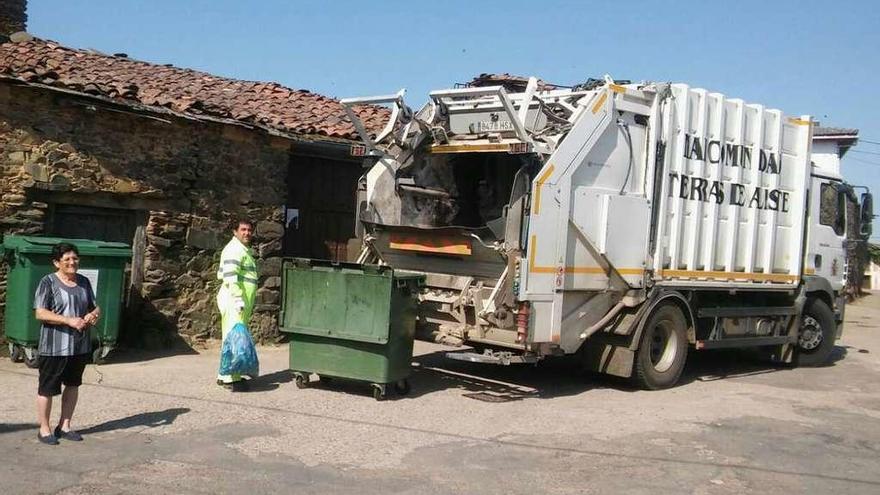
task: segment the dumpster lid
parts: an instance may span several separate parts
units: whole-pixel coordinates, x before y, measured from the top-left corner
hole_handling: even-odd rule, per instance
[[[25,253],[50,254],[53,246],[61,242],[65,242],[75,245],[80,255],[89,256],[124,257],[130,257],[132,253],[130,247],[125,243],[101,241],[85,239],[75,239],[35,236],[5,235],[3,239],[2,246],[5,251],[15,251]]]
[[[392,306],[393,292],[410,283],[395,286],[394,270],[387,266],[297,258],[285,260],[283,274],[282,331],[334,339],[385,345],[389,340],[391,327],[396,323],[394,319],[398,311]]]

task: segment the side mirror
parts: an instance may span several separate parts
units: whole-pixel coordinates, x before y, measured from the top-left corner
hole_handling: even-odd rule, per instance
[[[860,202],[860,234],[864,237],[870,237],[872,233],[872,222],[874,217],[873,210],[873,201],[871,193],[867,192],[861,195]]]

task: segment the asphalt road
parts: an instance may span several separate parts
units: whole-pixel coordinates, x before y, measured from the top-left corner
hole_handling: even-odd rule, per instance
[[[444,360],[440,346],[419,342],[410,395],[374,402],[367,386],[336,381],[298,390],[287,368],[287,347],[260,349],[263,374],[249,393],[232,393],[214,385],[217,348],[173,355],[118,354],[110,364],[87,368],[74,423],[86,440],[52,447],[37,444],[35,417],[36,372],[4,359],[0,364],[0,481],[3,493],[353,493],[671,493],[880,493],[880,296],[872,296],[847,309],[847,327],[829,367],[799,370],[756,363],[731,352],[692,353],[681,385],[668,391],[646,392],[633,389],[624,380],[580,375],[564,363],[505,368]]]

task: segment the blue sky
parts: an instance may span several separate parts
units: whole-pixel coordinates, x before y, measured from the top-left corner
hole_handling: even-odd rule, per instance
[[[375,1],[93,0],[29,0],[29,32],[76,48],[91,48],[110,53],[123,52],[136,59],[198,69],[233,78],[269,81],[338,97],[391,93],[406,86],[411,106],[422,104],[428,91],[467,81],[481,72],[503,72],[538,76],[553,83],[572,84],[607,73],[622,79],[684,82],[781,109],[789,115],[810,114],[827,126],[859,128],[862,139],[880,143],[880,97],[875,92],[880,73],[880,3],[869,1],[708,1],[654,2],[520,1]],[[880,195],[880,145],[863,142],[844,158],[843,173],[851,183],[867,185]]]

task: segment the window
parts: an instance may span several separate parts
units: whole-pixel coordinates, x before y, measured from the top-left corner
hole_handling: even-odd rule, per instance
[[[823,183],[820,189],[820,224],[832,227],[837,235],[841,236],[845,234],[846,228],[846,194],[834,184],[830,183]]]

